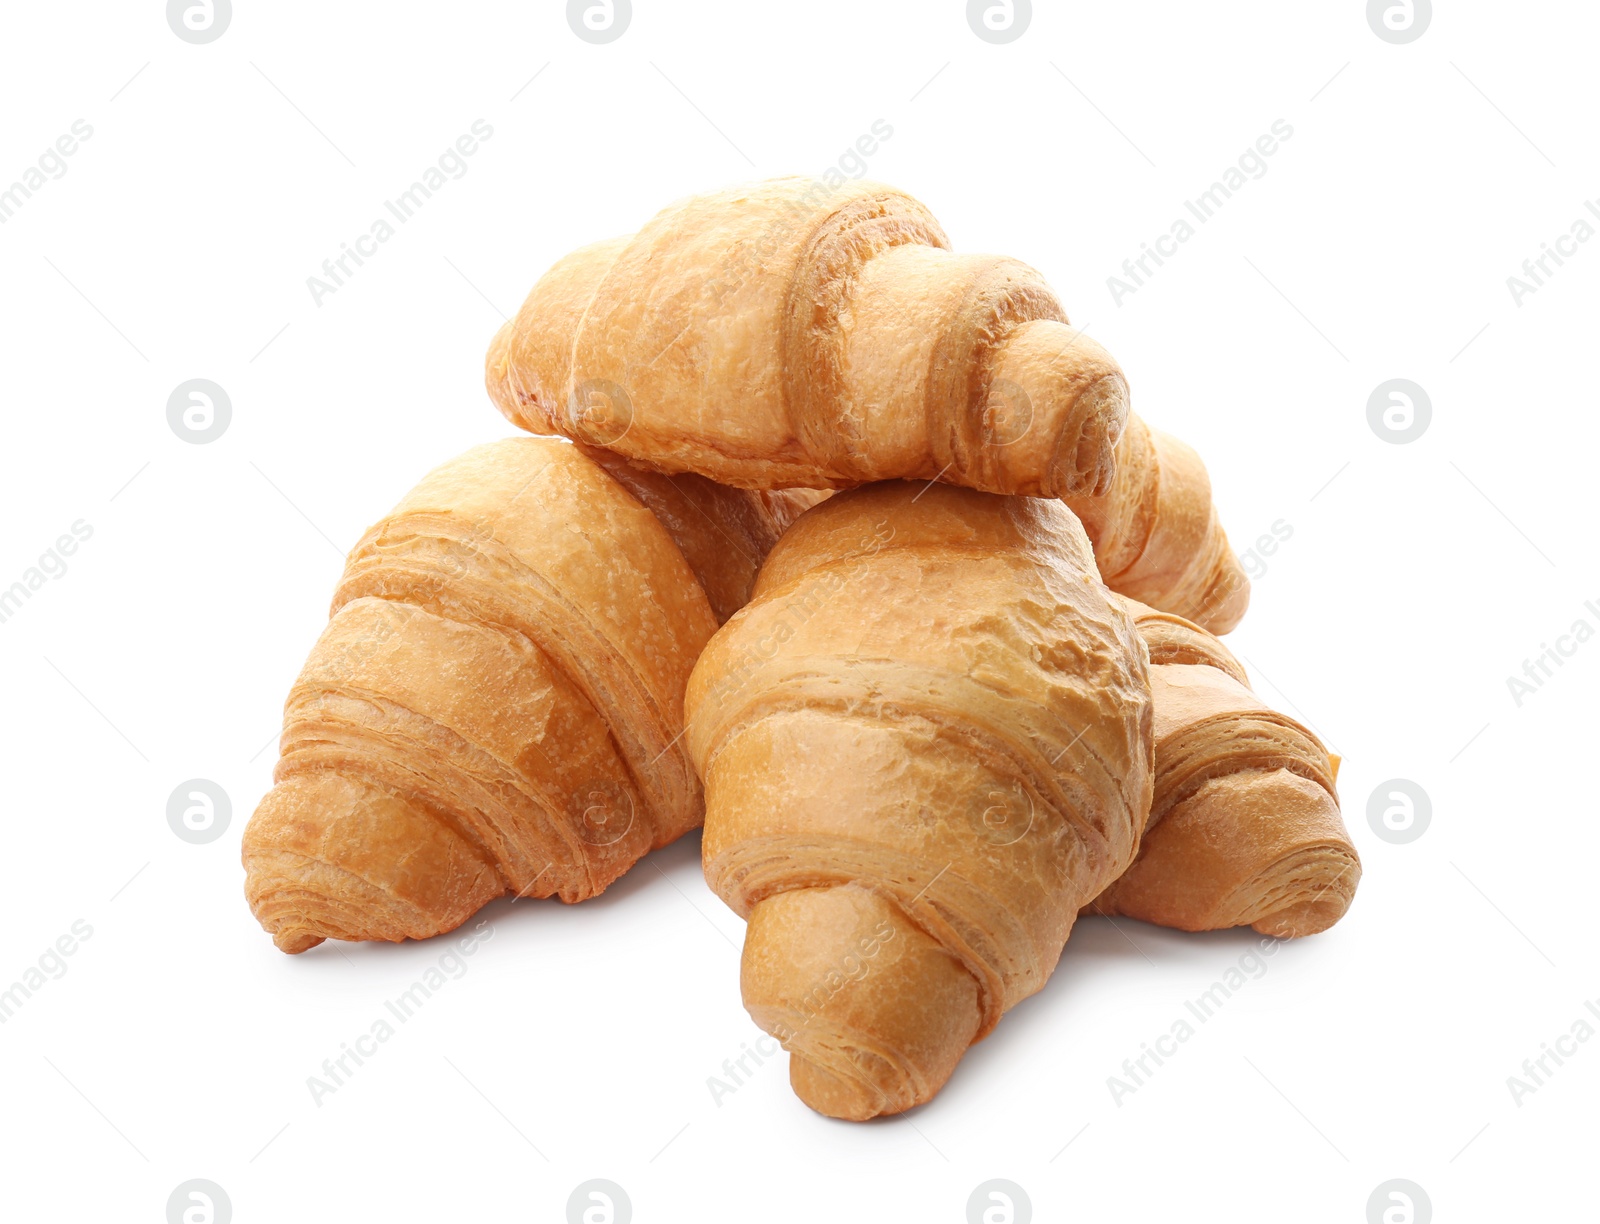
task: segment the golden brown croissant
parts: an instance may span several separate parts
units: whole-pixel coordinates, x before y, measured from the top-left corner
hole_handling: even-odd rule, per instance
[[[1077,497],[1066,499],[1087,530],[1103,580],[1116,592],[1188,619],[1215,633],[1226,633],[1237,625],[1249,603],[1250,584],[1224,533],[1213,504],[1209,478],[1198,454],[1179,440],[1150,428],[1134,413],[1116,447],[1116,473],[1111,490],[1104,497]]]
[[[927,1100],[944,1084],[969,1044],[988,1033],[1006,1010],[1044,985],[1079,910],[1131,861],[1150,796],[1151,708],[1143,650],[1127,616],[1098,582],[1082,527],[1057,501],[994,496],[948,486],[887,482],[838,495],[802,516],[770,553],[749,604],[714,637],[692,674],[686,702],[689,750],[707,789],[704,867],[710,887],[748,921],[742,964],[742,997],[752,1017],[791,1051],[790,1082],[803,1101],[825,1115],[854,1119],[899,1112]]]
[[[719,622],[745,601],[760,561],[784,527],[815,495],[752,495],[691,476],[672,479],[554,439],[514,438],[479,447],[436,469],[354,547],[334,598],[331,619],[288,698],[275,785],[253,816],[242,841],[247,897],[259,921],[282,950],[299,953],[326,938],[400,940],[448,932],[488,901],[507,892],[575,901],[596,895],[644,854],[701,823],[700,787],[680,742],[683,690],[693,663]]]
[[[1085,911],[1132,917],[1191,931],[1250,925],[1263,934],[1284,938],[1318,933],[1335,923],[1350,906],[1360,875],[1360,862],[1342,821],[1335,786],[1336,765],[1315,735],[1293,719],[1268,707],[1250,691],[1245,671],[1220,640],[1184,620],[1128,601],[1124,602],[1148,648],[1155,721],[1155,776],[1152,809],[1136,861]]]
[[[555,264],[492,343],[485,372],[489,393],[509,420],[536,433],[556,433],[612,449],[662,472],[694,471],[740,488],[840,487],[889,478],[935,479],[996,492],[1059,496],[1107,491],[1113,472],[1113,449],[1127,414],[1127,383],[1108,353],[1068,325],[1060,304],[1037,272],[1012,259],[951,253],[940,225],[918,201],[886,186],[860,182],[832,191],[803,178],[783,178],[689,199],[665,209],[636,234],[587,247]]]
[[[485,365],[488,392],[509,420],[536,433],[557,433],[616,451],[658,471],[693,471],[740,488],[840,487],[889,478],[935,479],[993,492],[1068,497],[1087,528],[1108,586],[1226,632],[1248,603],[1248,584],[1214,516],[1206,471],[1193,451],[1129,416],[1127,382],[1108,352],[1067,324],[1060,304],[1035,271],[1013,260],[952,254],[937,222],[919,202],[893,189],[865,182],[830,192],[807,180],[789,177],[686,200],[661,212],[638,233],[584,248],[555,264],[494,339]]]

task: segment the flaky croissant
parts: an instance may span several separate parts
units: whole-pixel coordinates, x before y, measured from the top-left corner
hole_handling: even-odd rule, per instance
[[[1041,987],[1056,964],[1078,910],[1131,862],[1150,797],[1151,709],[1144,654],[1130,620],[1098,582],[1083,529],[1058,501],[994,496],[948,486],[887,482],[840,494],[802,516],[768,556],[750,604],[715,635],[692,674],[686,701],[688,748],[707,790],[704,868],[711,888],[747,921],[741,989],[751,1017],[789,1049],[791,1083],[802,1100],[821,1113],[850,1120],[897,1112],[926,1101],[945,1083],[967,1046],[990,1031],[1006,1010]]]
[[[453,929],[489,900],[507,893],[575,901],[596,895],[644,854],[700,824],[701,790],[681,743],[683,690],[696,657],[719,623],[745,600],[761,559],[786,524],[816,495],[747,493],[691,476],[673,479],[552,439],[514,438],[479,447],[436,469],[356,545],[334,598],[331,618],[288,699],[275,786],[259,805],[242,839],[248,901],[258,919],[284,952],[300,952],[330,937],[349,940],[421,938]]]
[[[1342,821],[1335,786],[1336,766],[1315,734],[1293,719],[1269,707],[1250,691],[1245,671],[1223,643],[1190,622],[1123,600],[1148,648],[1155,721],[1155,779],[1149,822],[1136,860],[1086,911],[1128,916],[1190,931],[1250,926],[1263,934],[1283,938],[1315,934],[1334,924],[1350,907],[1361,872],[1359,859]]]
[[[942,229],[922,204],[895,189],[864,182],[835,189],[788,177],[695,197],[663,210],[638,233],[581,249],[550,268],[490,346],[485,369],[489,393],[507,419],[536,433],[555,433],[612,449],[660,472],[692,471],[740,488],[841,487],[890,478],[934,479],[997,493],[1066,497],[1089,531],[1105,580],[1113,588],[1225,632],[1236,624],[1248,600],[1248,584],[1215,518],[1207,473],[1193,451],[1129,416],[1127,381],[1109,353],[1068,323],[1057,299],[1036,271],[1012,259],[952,253]]]
[[[739,487],[840,487],[889,478],[935,479],[996,492],[1057,496],[1103,492],[1110,488],[1115,444],[1127,414],[1127,383],[1102,347],[1068,326],[1061,305],[1036,271],[1012,259],[951,253],[940,225],[919,202],[893,188],[862,182],[832,190],[803,178],[782,178],[688,199],[662,211],[636,234],[580,249],[550,269],[491,344],[485,376],[491,396],[508,419],[536,433],[557,433],[615,450],[660,471],[693,471]]]

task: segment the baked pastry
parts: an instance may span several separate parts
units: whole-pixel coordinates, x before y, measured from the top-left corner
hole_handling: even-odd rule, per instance
[[[759,182],[681,201],[658,214],[639,233],[583,248],[551,267],[490,347],[485,375],[490,395],[509,420],[536,433],[557,433],[611,449],[664,472],[693,471],[740,488],[842,487],[889,478],[940,479],[988,491],[1055,496],[1103,492],[1111,486],[1114,445],[1127,415],[1127,382],[1102,347],[1069,326],[1060,304],[1038,273],[1013,259],[951,253],[942,228],[922,204],[893,188],[860,181],[832,191],[797,176]]]
[[[696,476],[670,478],[558,440],[523,437],[482,445],[433,471],[356,544],[334,597],[330,620],[289,696],[275,780],[242,839],[247,898],[257,918],[284,952],[302,952],[327,938],[397,940],[451,931],[489,900],[507,893],[578,901],[597,894],[642,856],[701,823],[702,793],[681,741],[683,690],[695,659],[719,623],[744,601],[765,551],[814,494],[763,494],[723,488]]]
[[[842,493],[801,516],[764,563],[751,602],[716,634],[695,667],[686,698],[688,748],[707,790],[704,868],[709,886],[748,922],[742,961],[742,998],[752,1018],[790,1050],[790,1083],[808,1106],[830,1116],[857,1120],[902,1111],[927,1100],[945,1083],[966,1048],[1050,976],[1079,909],[1132,861],[1150,799],[1151,707],[1144,653],[1127,615],[1102,587],[1078,521],[1058,501],[996,496],[950,486],[887,482]]]
[[[1124,600],[1148,649],[1155,722],[1155,770],[1152,806],[1138,857],[1087,911],[1129,917],[1190,931],[1249,926],[1266,935],[1289,938],[1321,932],[1342,917],[1352,902],[1361,873],[1359,858],[1342,821],[1335,785],[1337,764],[1310,729],[1264,703],[1250,690],[1244,669],[1221,641],[1185,620]]]
[[[1066,497],[1085,523],[1108,585],[1225,633],[1249,602],[1247,581],[1214,515],[1206,472],[1194,452],[1129,416],[1127,381],[1108,352],[1075,328],[1039,274],[1013,259],[952,253],[938,223],[918,201],[889,187],[863,182],[832,190],[798,177],[738,186],[673,204],[635,234],[585,247],[551,267],[492,343],[486,362],[487,390],[504,415],[522,428],[605,447],[661,472],[695,472],[734,486],[839,488],[887,478],[933,479],[997,493]]]

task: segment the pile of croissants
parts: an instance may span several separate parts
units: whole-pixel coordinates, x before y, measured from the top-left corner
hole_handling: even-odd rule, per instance
[[[821,1114],[856,1120],[908,1110],[935,1095],[969,1046],[1049,978],[1079,913],[1125,916],[1191,931],[1244,926],[1281,939],[1324,931],[1349,908],[1361,870],[1335,796],[1336,761],[1307,727],[1262,702],[1221,640],[1245,612],[1249,585],[1213,511],[1208,476],[1195,452],[1131,415],[1126,380],[1108,352],[1073,328],[1039,273],[1008,258],[956,254],[924,205],[885,186],[784,178],[689,199],[664,210],[636,234],[580,249],[547,272],[487,353],[487,389],[504,416],[533,435],[484,444],[434,470],[353,547],[323,632],[289,696],[275,780],[242,839],[248,904],[280,949],[297,954],[326,940],[416,940],[452,930],[498,896],[593,898],[649,852],[702,825],[707,884],[747,923],[740,977],[746,1010],[789,1051],[793,1091]]]

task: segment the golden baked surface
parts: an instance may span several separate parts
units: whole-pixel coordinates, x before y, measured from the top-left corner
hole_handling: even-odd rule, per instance
[[[1249,688],[1244,670],[1220,640],[1188,621],[1124,601],[1148,647],[1155,718],[1155,781],[1151,815],[1137,860],[1090,908],[1090,912],[1125,915],[1189,931],[1250,925],[1263,934],[1286,938],[1318,933],[1335,923],[1350,907],[1361,873],[1359,858],[1342,821],[1335,785],[1336,767],[1317,737],[1299,722],[1263,703]]]
[[[743,996],[753,1018],[789,1048],[794,1088],[814,1109],[848,1119],[898,1112],[928,1099],[946,1080],[966,1047],[1047,980],[1079,909],[1130,863],[1147,813],[1151,781],[1151,709],[1144,653],[1128,617],[1099,584],[1083,529],[1059,501],[995,496],[945,485],[889,481],[838,495],[802,516],[768,557],[750,604],[717,633],[696,666],[687,694],[687,744],[707,789],[704,863],[709,885],[749,922],[743,960]],[[836,989],[843,964],[867,968]]]
[[[333,601],[331,618],[288,698],[275,786],[256,810],[243,841],[247,896],[258,919],[284,951],[300,952],[326,938],[394,940],[425,937],[455,928],[487,901],[508,892],[577,901],[597,894],[645,853],[701,823],[701,790],[681,742],[683,691],[693,664],[719,622],[748,596],[760,559],[811,496],[765,496],[632,469],[616,456],[595,457],[557,439],[515,438],[478,447],[433,471],[356,544]]]
[[[952,253],[938,223],[918,201],[889,187],[861,181],[824,193],[809,179],[784,177],[685,200],[662,211],[636,234],[585,247],[551,267],[489,348],[486,384],[499,409],[518,426],[613,449],[661,472],[695,471],[726,484],[752,488],[843,487],[885,478],[938,478],[979,489],[1050,496],[1105,492],[1113,474],[1112,451],[1127,415],[1127,387],[1118,366],[1100,346],[1068,326],[1060,304],[1037,272],[1011,259]]]

